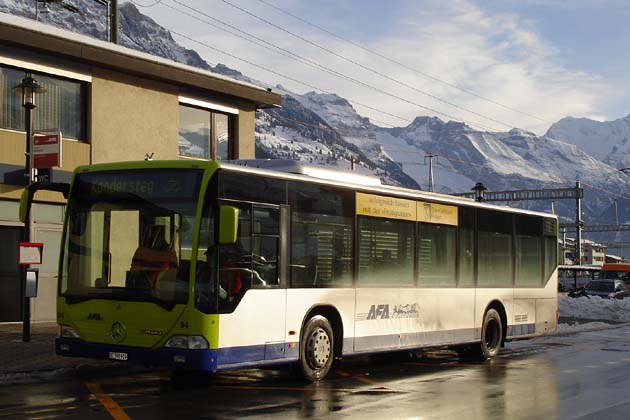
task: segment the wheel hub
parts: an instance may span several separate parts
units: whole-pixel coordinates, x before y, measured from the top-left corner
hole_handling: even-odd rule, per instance
[[[330,339],[326,331],[321,328],[317,328],[310,336],[307,343],[307,355],[309,363],[316,368],[320,368],[324,366],[330,358],[331,352]]]

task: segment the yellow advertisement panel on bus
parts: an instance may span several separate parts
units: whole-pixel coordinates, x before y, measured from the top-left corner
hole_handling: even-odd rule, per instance
[[[452,206],[378,195],[361,193],[356,193],[356,211],[358,215],[388,218],[439,224],[458,226],[458,210],[456,206]]]
[[[380,217],[413,221],[416,221],[416,205],[414,200],[410,200],[384,196],[360,193],[356,193],[356,211],[358,215]]]
[[[441,224],[457,226],[458,224],[458,208],[455,206],[451,206],[433,203],[418,201],[417,204],[417,221],[429,223]]]

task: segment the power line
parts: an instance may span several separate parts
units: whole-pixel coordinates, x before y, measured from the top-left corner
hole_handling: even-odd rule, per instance
[[[382,94],[406,103],[437,114],[452,120],[465,122],[464,119],[445,113],[386,91],[336,71],[292,52],[263,39],[242,30],[232,25],[226,23],[199,10],[182,3],[177,0],[171,0],[175,3],[235,30],[259,41],[265,44],[271,45],[279,51],[273,50],[266,46],[254,41],[217,26],[197,16],[193,15],[175,7],[165,4],[165,6],[217,29],[222,30],[240,38],[269,50],[273,51],[286,57],[289,53],[291,59],[296,59],[302,63],[316,68],[320,70],[360,85]],[[353,102],[365,107],[399,119],[405,121],[411,121],[409,120],[374,108],[368,105],[359,102],[352,99]],[[499,131],[494,128],[479,123],[467,122],[470,126],[475,126],[487,131]],[[320,88],[315,88],[311,85],[297,81],[303,85],[318,90],[325,93],[333,94]],[[284,76],[289,80],[295,81],[297,80]],[[510,126],[502,123],[503,125]]]
[[[260,41],[258,42],[218,26],[178,8],[165,4],[164,6],[207,24],[212,27],[223,31],[240,38],[271,51],[292,59],[305,60],[301,62],[326,72],[363,85],[367,87],[372,87],[362,82],[358,81],[312,61],[299,55],[295,54],[290,51],[277,46],[254,35],[250,34],[220,20],[210,16],[200,11],[197,12],[209,18],[235,30]],[[360,102],[356,100],[352,99],[353,103],[383,114],[396,118],[402,121],[410,123],[412,120],[407,119]],[[387,125],[394,125],[371,118],[371,120]],[[332,93],[320,88],[315,89],[328,94]],[[275,50],[263,44],[271,45],[278,50]],[[188,6],[181,4],[185,7],[194,10]],[[485,129],[488,127],[479,126]]]
[[[152,4],[144,5],[139,3],[135,0],[130,0],[131,2],[140,7],[147,8],[153,7],[161,3],[164,0],[155,0]]]
[[[342,55],[330,49],[320,45],[288,30],[278,25],[226,0],[219,0],[224,3],[248,15],[298,39],[352,64],[395,83],[408,88],[439,101],[456,108],[463,110],[472,114],[504,126],[511,128],[516,126],[498,120],[476,112],[443,99],[403,82],[389,76]],[[454,119],[464,121],[460,118],[454,118]],[[449,118],[453,118],[451,115]]]
[[[153,3],[146,5],[141,4],[136,1],[138,0],[130,0],[131,2],[140,7],[146,8],[150,8],[160,4],[164,0],[155,0]]]
[[[264,0],[256,0],[293,18],[354,46],[397,65],[422,76],[468,94],[477,98],[499,106],[503,108],[540,121],[551,124],[552,122],[544,119],[532,114],[513,108],[494,100],[481,95],[471,90],[463,88],[453,83],[444,80],[416,69],[385,55],[339,35],[290,12]]]

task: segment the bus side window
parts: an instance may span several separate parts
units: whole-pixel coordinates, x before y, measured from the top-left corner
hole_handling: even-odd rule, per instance
[[[296,182],[289,182],[288,196],[291,209],[291,287],[348,287],[352,285],[353,277],[354,194],[351,190],[311,184],[303,184]]]

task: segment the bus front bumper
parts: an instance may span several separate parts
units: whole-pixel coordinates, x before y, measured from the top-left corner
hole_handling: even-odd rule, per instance
[[[55,341],[56,354],[63,356],[113,360],[151,366],[163,366],[175,368],[196,370],[217,371],[217,350],[198,350],[167,348],[160,348],[156,349],[122,346],[111,344],[90,343],[76,338],[58,337]]]

